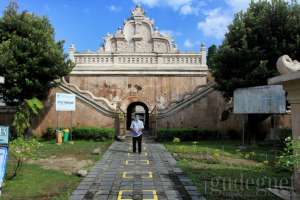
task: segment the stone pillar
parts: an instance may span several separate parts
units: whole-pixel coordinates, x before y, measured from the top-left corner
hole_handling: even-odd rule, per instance
[[[300,136],[300,96],[299,94],[299,99],[298,103],[293,103],[292,106],[292,124],[293,134],[293,138],[299,138]],[[298,162],[298,166],[295,170],[295,186],[296,192],[299,196],[300,194],[300,166]],[[300,92],[300,88],[299,86],[299,90]]]
[[[293,139],[300,139],[300,77],[299,80],[288,81],[283,83],[283,85],[288,94],[288,100],[291,105],[292,115],[292,123]],[[295,182],[295,187],[297,194],[300,194],[300,166],[299,163],[295,170],[294,176]]]
[[[206,48],[204,44],[201,44],[200,52],[201,54],[201,65],[207,65],[207,61]]]
[[[269,79],[269,84],[282,84],[284,88],[287,93],[287,99],[291,105],[292,119],[292,125],[293,139],[299,139],[300,135],[300,71],[298,72],[290,73],[275,77],[271,79]],[[295,169],[294,175],[295,173],[294,180],[295,184],[294,185],[296,192],[297,195],[300,195],[300,166],[298,163],[298,165]],[[296,199],[300,198],[299,197],[299,196],[295,198]]]
[[[75,45],[73,44],[72,43],[69,47],[68,51],[69,55],[69,59],[73,62],[75,63],[75,59],[74,55],[76,51]]]

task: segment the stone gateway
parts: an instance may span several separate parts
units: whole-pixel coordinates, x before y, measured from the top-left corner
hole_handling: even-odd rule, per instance
[[[154,22],[146,16],[144,10],[138,6],[132,11],[131,15],[115,33],[106,35],[102,46],[96,51],[77,52],[74,44],[69,47],[69,57],[76,65],[70,75],[62,79],[60,86],[51,91],[45,105],[46,109],[36,122],[35,132],[41,134],[49,127],[57,127],[57,115],[55,109],[55,93],[70,93],[76,95],[76,111],[71,114],[67,112],[60,112],[58,126],[63,126],[71,123],[75,126],[115,127],[119,135],[124,135],[130,124],[133,113],[139,113],[144,121],[146,129],[154,129],[162,127],[184,127],[226,130],[231,129],[239,129],[240,123],[232,117],[225,123],[220,121],[220,116],[226,105],[221,95],[214,90],[214,84],[209,81],[209,71],[206,61],[206,49],[202,44],[198,53],[183,53],[178,50],[171,36],[160,33],[154,26]]]

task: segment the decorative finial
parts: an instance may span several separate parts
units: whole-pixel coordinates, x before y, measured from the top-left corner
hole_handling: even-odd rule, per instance
[[[282,74],[286,74],[298,71],[300,71],[300,62],[296,61],[298,60],[293,60],[287,55],[283,55],[278,59],[276,64],[277,68],[281,75]]]
[[[74,53],[76,49],[75,50],[75,45],[74,44],[70,44],[69,49],[68,47],[69,52],[73,53],[72,52]]]
[[[73,62],[75,62],[75,56],[74,56],[76,49],[75,50],[75,45],[73,44],[71,44],[68,49],[69,57],[69,59]]]
[[[201,50],[202,51],[206,51],[206,48],[204,43],[201,43],[200,51]]]
[[[135,8],[132,12],[132,16],[135,17],[144,17],[145,15],[145,13],[142,7],[138,4],[137,4]]]

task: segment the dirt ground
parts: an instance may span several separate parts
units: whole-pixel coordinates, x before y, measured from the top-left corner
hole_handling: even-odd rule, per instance
[[[42,168],[47,169],[59,170],[62,171],[67,174],[71,174],[76,172],[81,169],[85,169],[92,165],[94,161],[90,160],[79,160],[73,157],[61,157],[51,156],[50,158],[44,159],[33,160],[29,160],[28,163],[35,164],[42,166]]]

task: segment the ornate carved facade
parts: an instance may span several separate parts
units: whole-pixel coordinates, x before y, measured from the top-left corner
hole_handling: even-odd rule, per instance
[[[144,10],[140,7],[136,7],[132,12],[132,16],[126,21],[124,23],[123,27],[118,29],[115,34],[108,34],[104,39],[104,45],[100,49],[100,53],[171,53],[178,52],[173,41],[169,36],[163,35],[153,28],[154,26],[154,22],[145,16]]]
[[[52,91],[47,103],[47,112],[35,131],[41,132],[47,128],[56,125],[56,116],[54,98],[56,92],[65,92],[77,94],[77,110],[73,113],[72,120],[67,113],[60,117],[61,123],[66,124],[73,120],[75,126],[89,126],[112,127],[120,128],[121,124],[129,124],[133,106],[142,106],[144,110],[146,127],[152,128],[165,127],[190,127],[215,128],[217,123],[218,115],[220,102],[213,92],[213,86],[208,83],[208,68],[206,62],[206,52],[205,47],[201,46],[200,51],[195,53],[184,53],[179,51],[171,37],[163,34],[154,28],[154,22],[145,16],[145,11],[138,5],[131,13],[131,15],[115,33],[105,36],[103,44],[96,52],[76,52],[75,45],[71,45],[69,49],[69,57],[77,64],[67,79],[59,87]],[[125,121],[121,122],[116,119],[120,112],[125,115]],[[213,94],[209,99],[205,96]],[[213,115],[207,113],[214,113]]]
[[[71,45],[69,49],[70,58],[76,63],[76,66],[72,73],[73,75],[78,74],[134,74],[138,73],[159,75],[157,74],[190,74],[207,75],[208,69],[206,63],[206,51],[203,45],[199,53],[182,53],[178,51],[174,42],[170,36],[162,34],[154,28],[154,22],[145,16],[144,10],[138,6],[132,11],[132,15],[125,21],[123,26],[117,30],[115,34],[109,34],[104,37],[104,43],[97,52],[76,52],[75,46]]]

